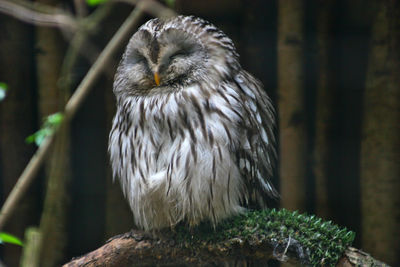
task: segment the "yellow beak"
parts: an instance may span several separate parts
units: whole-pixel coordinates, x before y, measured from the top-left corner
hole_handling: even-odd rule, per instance
[[[154,74],[154,80],[157,86],[161,85],[160,84],[160,78],[158,73],[156,71]]]

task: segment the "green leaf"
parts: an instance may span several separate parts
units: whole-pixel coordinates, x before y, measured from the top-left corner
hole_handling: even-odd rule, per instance
[[[18,238],[10,234],[2,232],[0,232],[0,243],[6,243],[13,244],[21,246],[23,246],[23,245],[22,241]]]
[[[0,82],[0,101],[4,100],[5,96],[6,98],[6,93],[8,89],[8,87],[6,83]]]
[[[48,116],[46,120],[46,122],[50,123],[50,125],[55,126],[57,126],[62,122],[63,118],[63,114],[60,112],[58,112]]]
[[[36,135],[34,135],[37,133],[33,133],[35,134],[30,135],[29,136],[25,138],[25,142],[29,144],[34,143],[35,141],[35,139]]]
[[[29,136],[25,139],[26,143],[31,144],[29,143],[34,143],[38,146],[40,146],[47,137],[52,135],[56,129],[61,123],[64,117],[64,115],[60,112],[49,115],[44,120],[43,127],[36,132]]]
[[[92,6],[96,6],[103,3],[107,1],[108,0],[86,0],[86,2],[88,5],[94,7]]]
[[[46,137],[50,136],[54,131],[53,129],[49,128],[42,128],[33,134],[29,136],[25,139],[26,143],[34,143],[38,146],[40,146],[42,144]]]

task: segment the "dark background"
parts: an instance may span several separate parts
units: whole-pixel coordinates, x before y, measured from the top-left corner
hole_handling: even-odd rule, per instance
[[[261,80],[277,109],[280,149],[280,156],[275,183],[281,190],[281,207],[319,215],[358,233],[354,245],[393,266],[400,265],[400,55],[400,4],[395,0],[313,1],[242,1],[238,0],[206,1],[176,0],[173,8],[179,13],[201,16],[218,26],[233,39],[239,53],[242,66]],[[109,237],[127,231],[133,227],[131,215],[117,184],[112,184],[107,153],[108,134],[114,110],[112,87],[113,74],[122,52],[122,47],[106,71],[96,84],[69,127],[63,128],[50,157],[4,230],[22,238],[27,227],[37,226],[44,235],[40,266],[56,266],[74,256],[78,256],[99,246]],[[68,34],[53,28],[35,27],[0,13],[0,81],[9,84],[8,96],[0,104],[0,198],[4,201],[35,150],[35,145],[25,143],[25,138],[40,128],[43,117],[62,110],[68,98],[84,76],[91,64],[90,55],[100,51],[132,9],[128,4],[114,4],[103,20],[99,22],[97,30],[81,48],[85,56],[80,56],[67,68],[66,61],[71,54]],[[1,245],[1,259],[10,266],[17,266],[23,249],[10,245]],[[79,14],[78,10],[68,1],[38,1]],[[87,12],[96,12],[96,8],[89,8]],[[142,22],[152,17],[147,14]]]

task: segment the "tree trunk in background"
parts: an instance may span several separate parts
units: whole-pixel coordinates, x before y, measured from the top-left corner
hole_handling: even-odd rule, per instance
[[[44,206],[39,228],[42,235],[41,244],[40,266],[48,267],[55,266],[59,266],[65,259],[65,250],[68,237],[67,229],[68,194],[70,171],[70,141],[69,126],[67,125],[62,127],[56,137],[54,146],[48,159],[45,165],[46,181],[46,192]],[[66,45],[62,41],[63,39],[58,29],[41,27],[36,28],[36,36],[37,40],[36,47],[38,51],[36,56],[37,62],[38,100],[39,112],[39,116],[41,120],[45,117],[58,111],[62,111],[65,104],[70,95],[69,88],[61,88],[58,83]],[[57,5],[60,1],[56,0],[38,0],[37,2],[53,5]]]
[[[303,63],[304,49],[304,2],[300,1],[278,0],[278,101],[279,117],[280,139],[280,173],[281,193],[282,197],[281,202],[282,207],[292,210],[297,210],[304,211],[306,199],[306,166],[308,161],[307,156],[307,142],[305,114],[304,73]]]
[[[317,65],[318,74],[317,78],[316,99],[315,126],[315,145],[313,170],[315,178],[315,206],[317,215],[326,219],[332,216],[328,198],[329,194],[329,179],[333,165],[332,159],[333,155],[332,146],[334,123],[335,105],[336,99],[332,65],[330,58],[330,54],[332,47],[333,8],[335,0],[319,0],[317,3],[317,17],[316,21],[317,31]]]
[[[400,152],[400,54],[399,50],[400,44],[400,2],[393,0],[376,1],[376,16],[373,22],[366,86],[364,100],[364,113],[362,131],[361,158],[361,190],[362,212],[362,248],[373,256],[382,260],[393,266],[400,266]]]
[[[40,266],[46,267],[59,266],[66,260],[66,249],[68,238],[68,228],[67,224],[69,201],[68,195],[70,171],[70,137],[68,125],[63,125],[57,134],[55,142],[48,165],[47,186],[44,208],[41,219],[40,226],[40,231],[42,235],[41,253],[40,260]]]
[[[33,62],[32,58],[33,50],[32,28],[12,18],[1,15],[0,20],[1,29],[0,40],[0,81],[6,83],[9,89],[6,98],[0,102],[0,187],[1,206],[2,205],[28,162],[33,151],[33,145],[29,145],[25,143],[25,138],[33,132],[35,128],[34,103],[34,90],[32,81],[34,80],[32,73]],[[37,203],[38,197],[37,186],[33,185],[18,204],[11,219],[3,230],[19,237],[23,238],[26,227],[37,222],[38,216],[38,210]],[[21,247],[6,244],[1,246],[3,254],[2,258],[7,266],[18,266],[19,259],[22,251]]]

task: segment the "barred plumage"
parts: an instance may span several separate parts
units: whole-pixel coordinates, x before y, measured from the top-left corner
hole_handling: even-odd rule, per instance
[[[134,215],[135,223],[141,228],[148,230],[172,226],[183,220],[194,226],[204,220],[210,220],[215,224],[223,218],[244,211],[249,202],[256,202],[263,207],[266,197],[278,195],[270,182],[275,158],[274,113],[270,100],[257,80],[241,68],[233,42],[221,31],[207,21],[190,16],[180,16],[166,21],[155,19],[148,21],[131,38],[117,71],[114,84],[114,91],[117,102],[117,109],[109,139],[109,149],[114,177],[118,177]]]

